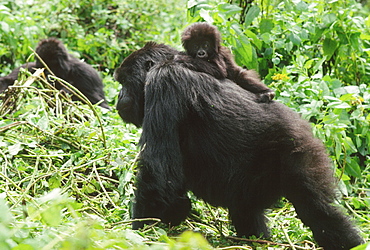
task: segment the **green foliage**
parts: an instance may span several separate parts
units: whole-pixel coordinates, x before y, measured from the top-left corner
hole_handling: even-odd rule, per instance
[[[165,2],[158,0],[141,1],[137,0],[132,1],[102,0],[55,0],[45,1],[39,0],[25,1],[3,0],[0,4],[0,61],[2,65],[18,65],[24,63],[30,54],[29,46],[34,49],[41,38],[52,37],[58,37],[67,44],[68,49],[73,51],[87,62],[95,66],[102,71],[107,71],[111,73],[128,54],[144,45],[146,41],[153,40],[173,43],[179,36],[176,26],[170,24],[176,21],[181,28],[185,20],[185,0],[177,1],[173,0]],[[178,17],[182,10],[184,18]],[[166,8],[166,12],[160,11]]]
[[[198,249],[205,250],[212,249],[206,240],[198,233],[194,233],[190,231],[185,232],[179,236],[177,240],[173,240],[167,237],[164,232],[160,239],[163,243],[155,243],[150,247],[144,244],[145,238],[121,225],[116,225],[107,230],[107,225],[104,220],[96,216],[91,216],[85,219],[81,215],[82,205],[63,194],[60,189],[54,189],[53,191],[33,201],[33,204],[28,205],[22,210],[12,210],[19,217],[24,217],[24,213],[28,213],[23,223],[18,223],[14,228],[11,224],[15,222],[15,217],[9,212],[4,200],[0,199],[0,211],[2,215],[0,223],[0,246],[2,250],[62,249],[60,250],[77,249],[163,249],[164,243],[168,245],[167,249]],[[71,217],[68,219],[62,219],[66,217]]]
[[[211,3],[203,1],[191,1],[188,13],[189,22],[204,20],[219,26],[226,45],[231,47],[235,55],[236,61],[241,65],[258,70],[270,82],[273,75],[288,66],[300,56],[310,64],[306,71],[310,75],[317,74],[319,69],[323,74],[329,74],[349,84],[358,84],[369,82],[370,70],[368,65],[369,47],[369,22],[367,16],[361,14],[361,6],[354,1],[336,1],[328,3],[324,1],[313,0],[308,3],[302,1],[298,2],[284,1],[268,1],[268,4],[253,4],[247,10],[244,22],[239,24],[241,8],[233,4],[219,3]]]
[[[113,71],[126,56],[150,40],[166,43],[181,49],[179,35],[187,20],[191,22],[205,20],[218,26],[224,38],[224,45],[231,48],[239,64],[259,71],[266,84],[276,91],[278,101],[285,103],[311,121],[315,135],[323,140],[335,165],[339,188],[346,197],[342,203],[355,218],[367,241],[370,234],[370,175],[369,152],[370,138],[369,123],[370,119],[369,58],[369,13],[354,1],[337,0],[328,2],[316,0],[302,1],[257,0],[248,5],[242,0],[228,2],[192,0],[186,2],[153,0],[144,1],[94,0],[28,0],[1,0],[0,5],[0,59],[3,76],[24,62],[34,60],[31,48],[35,48],[40,39],[51,36],[59,37],[66,45],[69,51],[99,70],[104,82],[108,102],[113,108],[120,88],[113,78]],[[190,194],[193,204],[191,217],[177,228],[154,224],[139,231],[130,230],[130,212],[134,191],[135,162],[138,154],[137,145],[141,130],[132,125],[123,123],[115,110],[109,111],[91,105],[73,102],[47,83],[39,71],[34,77],[23,71],[16,84],[1,96],[0,105],[0,215],[0,249],[209,249],[213,247],[226,249],[265,249],[316,248],[311,233],[297,217],[291,204],[284,199],[266,213],[272,230],[272,238],[265,242],[257,238],[236,239],[225,209],[212,207]],[[367,249],[362,245],[357,249]]]

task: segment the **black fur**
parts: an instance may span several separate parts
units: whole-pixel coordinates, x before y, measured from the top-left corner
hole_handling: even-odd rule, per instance
[[[176,225],[186,218],[191,207],[187,194],[188,190],[213,205],[227,207],[238,235],[269,235],[264,216],[263,211],[283,196],[287,197],[293,204],[299,216],[305,224],[311,228],[317,242],[327,250],[349,249],[361,243],[362,239],[348,218],[334,205],[333,174],[322,142],[313,137],[309,123],[301,119],[299,115],[284,105],[274,101],[267,103],[258,103],[254,94],[243,90],[236,84],[228,80],[219,80],[204,73],[190,70],[181,63],[168,60],[176,51],[167,46],[150,42],[144,48],[133,53],[127,57],[116,71],[115,78],[123,85],[117,106],[121,118],[143,128],[140,144],[142,148],[137,179],[136,203],[134,207],[133,218],[159,218],[164,222]],[[133,225],[134,230],[151,221],[140,222],[136,221]]]
[[[18,75],[20,71],[21,68],[25,68],[26,69],[33,74],[36,63],[34,62],[30,62],[25,64],[24,64],[17,68],[12,71],[9,75],[2,77],[0,77],[0,93],[4,92],[8,87],[9,86],[14,84],[14,81],[18,79]]]
[[[259,76],[256,71],[244,69],[236,64],[229,49],[221,45],[221,36],[216,26],[214,26],[204,22],[195,23],[187,27],[182,34],[182,42],[188,56],[182,54],[178,56],[176,60],[184,63],[191,69],[209,74],[219,79],[227,78],[235,82],[243,88],[258,95],[258,101],[263,102],[270,102],[276,94],[264,84],[261,81]]]
[[[96,70],[86,63],[79,60],[72,55],[68,53],[62,42],[55,38],[49,38],[41,41],[36,49],[36,52],[56,76],[70,83],[89,99],[92,104],[102,101],[99,105],[109,109],[109,107],[105,99],[102,80]],[[68,93],[71,93],[59,83],[55,83],[55,87]],[[36,63],[36,67],[39,68],[45,67],[37,57]],[[72,99],[78,100],[77,96]]]

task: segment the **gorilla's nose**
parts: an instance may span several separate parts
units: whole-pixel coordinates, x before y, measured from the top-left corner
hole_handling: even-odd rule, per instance
[[[197,57],[200,58],[204,58],[208,55],[207,54],[204,50],[200,50],[199,52],[198,50]]]

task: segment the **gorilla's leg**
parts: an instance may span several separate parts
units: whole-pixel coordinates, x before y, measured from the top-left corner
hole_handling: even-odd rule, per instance
[[[173,225],[177,225],[186,219],[189,213],[191,208],[191,204],[189,198],[185,196],[179,197],[170,204],[159,203],[154,196],[153,200],[149,199],[143,199],[140,193],[136,193],[137,200],[134,204],[133,209],[133,219],[152,218],[156,218],[161,219],[162,222]],[[146,224],[150,224],[154,222],[146,219],[141,221],[134,221],[131,227],[135,230],[141,228]]]
[[[163,192],[163,184],[155,180],[156,176],[152,174],[144,169],[141,169],[137,177],[137,190],[135,194],[136,200],[133,207],[133,213],[132,215],[133,219],[150,218],[159,218],[162,222],[173,225],[177,225],[187,217],[191,208],[191,204],[185,190],[178,191],[176,195],[170,195]],[[133,230],[141,228],[146,224],[150,224],[154,221],[146,220],[144,221],[134,221],[132,225]]]
[[[327,162],[327,157],[320,145],[317,150],[314,145],[309,152],[299,152],[290,154],[285,160],[286,172],[282,174],[283,181],[282,183],[286,196],[293,204],[299,217],[306,225],[310,227],[318,244],[328,250],[349,249],[362,243],[362,239],[350,221],[337,207],[332,204],[334,200],[333,183],[332,173]]]
[[[254,235],[258,237],[261,236],[265,237],[269,237],[269,231],[266,224],[265,220],[264,211],[263,209],[257,209],[253,207],[245,208],[240,207],[237,209],[229,209],[230,217],[237,232],[238,236],[244,236],[248,237]]]
[[[269,237],[270,233],[266,223],[266,219],[264,215],[264,210],[276,202],[281,195],[281,191],[279,186],[278,179],[275,175],[270,175],[266,172],[262,170],[258,175],[248,180],[245,186],[239,186],[240,191],[233,194],[233,201],[229,208],[230,216],[239,236],[249,236],[253,235],[258,236]],[[261,166],[260,164],[260,169],[265,169]]]

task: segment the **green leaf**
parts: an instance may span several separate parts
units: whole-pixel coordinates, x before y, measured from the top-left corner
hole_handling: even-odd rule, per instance
[[[51,226],[58,226],[61,222],[61,209],[58,205],[54,204],[51,205],[51,206],[41,213],[42,220],[48,225]]]
[[[328,38],[326,38],[323,43],[323,48],[324,54],[327,58],[328,61],[332,56],[336,50],[338,45],[336,41],[332,39]]]
[[[23,148],[23,147],[21,143],[17,143],[13,145],[8,147],[8,150],[11,155],[13,155],[13,156],[18,154],[20,150],[21,151]]]
[[[300,37],[296,34],[292,32],[292,33],[289,34],[288,37],[291,42],[295,45],[300,45],[301,41],[302,41]]]
[[[349,93],[350,94],[346,94],[342,95],[339,99],[342,101],[348,101],[353,99],[353,94]]]
[[[343,141],[343,143],[346,149],[346,153],[356,153],[357,151],[357,149],[352,140],[350,137],[346,136]]]
[[[359,32],[355,32],[357,33],[352,33],[350,36],[349,40],[351,44],[351,47],[357,50],[358,51],[360,51],[362,48],[360,41],[360,37],[361,33]]]
[[[342,88],[347,92],[345,93],[359,94],[360,92],[359,86],[346,86]]]
[[[354,205],[355,209],[359,209],[361,206],[361,202],[356,198],[354,198],[351,200],[353,205]]]
[[[260,33],[270,33],[273,28],[274,28],[274,24],[272,20],[270,19],[265,19],[265,18],[261,20],[260,25]]]
[[[32,246],[28,244],[26,244],[22,243],[18,245],[11,249],[14,250],[32,250],[36,249]]]
[[[187,3],[187,8],[189,9],[197,5],[198,5],[198,1],[194,0],[189,0]]]
[[[9,24],[8,24],[5,22],[0,22],[0,26],[2,31],[5,33],[9,33],[10,32],[10,28]]]
[[[335,156],[337,160],[340,160],[341,153],[342,151],[342,146],[340,141],[338,137],[336,136],[334,137],[335,143]]]
[[[370,28],[370,15],[369,15],[366,20],[365,22],[366,26]]]
[[[179,239],[178,242],[186,243],[185,244],[189,247],[187,248],[192,249],[208,250],[213,249],[212,248],[207,241],[201,234],[192,232],[190,231],[185,231],[185,232],[181,234]]]
[[[49,125],[49,120],[47,116],[45,115],[43,116],[38,120],[37,125],[39,127],[43,130],[44,130],[48,129]]]
[[[335,22],[337,18],[335,13],[327,13],[329,14],[325,14],[322,19],[323,25],[326,27],[330,26],[331,24]]]
[[[142,244],[143,240],[144,242],[145,240],[142,236],[135,232],[130,230],[125,230],[123,233],[124,237],[134,243],[139,245]]]
[[[0,220],[0,224],[4,224],[2,225],[5,226],[5,224],[9,224],[12,220],[13,219],[8,207],[6,204],[5,200],[2,198],[0,198],[0,215],[1,213]],[[3,229],[4,231],[4,228]]]
[[[256,34],[249,30],[245,30],[246,35],[250,38],[251,38],[253,43],[258,49],[262,49],[262,42],[260,38],[258,38]]]
[[[217,6],[219,11],[220,11],[227,17],[225,18],[229,18],[237,14],[239,14],[242,9],[239,7],[238,6],[226,3],[222,3]]]
[[[260,12],[260,8],[258,6],[254,5],[252,6],[251,6],[245,16],[245,20],[244,27],[247,29],[251,24],[256,17],[258,17],[258,16]]]
[[[201,9],[199,13],[199,14],[205,21],[209,23],[213,23],[214,20],[213,19],[210,14],[210,11],[209,10]]]
[[[338,87],[334,89],[334,93],[338,96],[341,96],[349,93],[352,94],[359,94],[360,92],[360,90],[358,86],[346,86],[342,87]]]
[[[278,65],[280,62],[281,61],[279,57],[274,57],[273,59],[272,57],[272,62],[276,65]]]
[[[253,57],[253,51],[254,49],[248,39],[248,38],[243,35],[239,37],[241,38],[240,39],[236,39],[236,48],[234,52],[235,54],[235,58],[238,64],[247,66],[249,69],[254,68],[256,66],[253,62],[255,61]]]
[[[61,181],[62,179],[60,175],[58,174],[54,174],[56,175],[51,176],[48,180],[49,187],[50,189],[59,188],[61,187]]]
[[[313,73],[315,73],[321,68],[323,63],[326,61],[326,57],[324,57],[322,58],[316,62],[316,63],[313,68]]]
[[[296,10],[301,12],[306,11],[308,10],[308,6],[307,3],[303,2],[305,1],[300,1],[296,6]]]
[[[352,107],[348,104],[344,102],[334,102],[330,103],[326,106],[331,108],[342,109],[350,108]]]
[[[346,159],[347,159],[347,162],[345,172],[349,175],[357,178],[361,178],[361,169],[357,161],[353,160],[352,159],[352,158],[348,156]]]
[[[360,37],[360,39],[365,40],[370,40],[370,35],[366,34],[361,34]]]
[[[352,250],[369,250],[370,246],[370,243],[365,243],[365,244],[358,246],[357,246],[353,248],[350,249]]]

